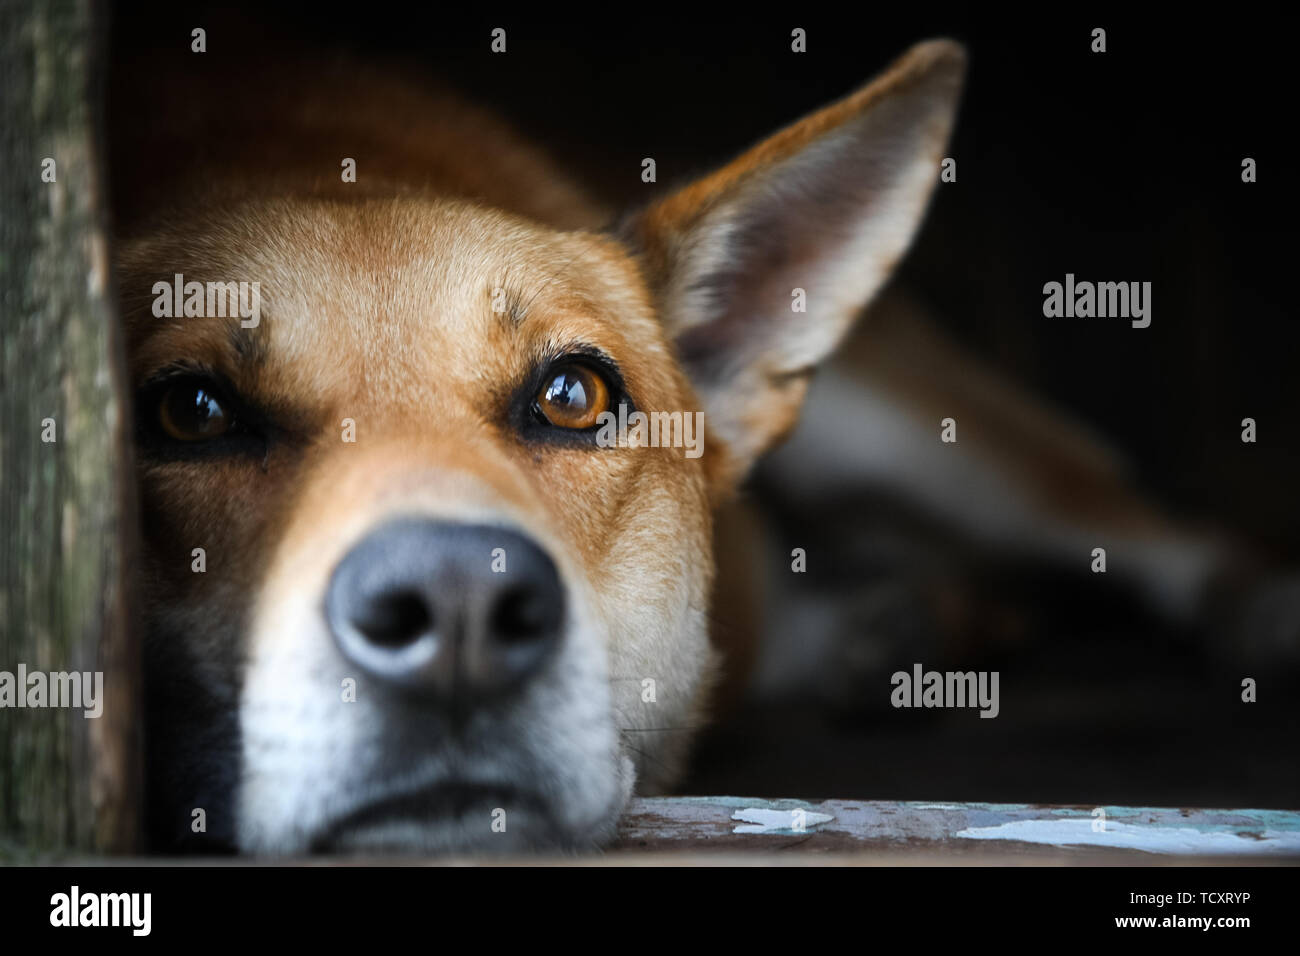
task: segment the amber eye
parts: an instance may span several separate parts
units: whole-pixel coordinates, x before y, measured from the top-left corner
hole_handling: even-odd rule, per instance
[[[570,365],[553,372],[536,399],[536,408],[548,423],[554,426],[569,429],[588,429],[597,426],[599,414],[610,410],[610,393],[607,385],[600,375],[582,365]]]
[[[161,398],[158,411],[159,423],[165,433],[173,439],[189,442],[203,441],[219,437],[227,432],[233,424],[233,416],[216,396],[210,387],[199,381],[185,381],[169,386]]]

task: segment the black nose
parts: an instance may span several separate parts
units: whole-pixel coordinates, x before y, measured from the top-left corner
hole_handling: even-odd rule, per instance
[[[345,656],[373,677],[453,703],[472,703],[517,686],[538,671],[560,641],[565,618],[565,596],[556,566],[542,549],[522,535],[501,528],[440,522],[427,519],[402,519],[370,533],[346,555],[333,574],[326,597],[326,615],[336,641]]]

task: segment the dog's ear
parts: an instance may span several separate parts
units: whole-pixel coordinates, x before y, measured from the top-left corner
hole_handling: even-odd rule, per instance
[[[881,286],[913,238],[938,177],[964,74],[965,54],[958,44],[941,40],[918,44],[869,85],[770,137],[723,168],[655,203],[627,223],[625,237],[641,255],[659,308],[702,402],[710,432],[727,443],[727,460],[720,469],[723,481],[736,481],[755,458],[793,427],[814,367],[837,345],[857,315]]]

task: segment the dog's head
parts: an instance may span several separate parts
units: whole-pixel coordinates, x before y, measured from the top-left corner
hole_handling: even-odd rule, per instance
[[[586,846],[608,837],[630,791],[664,788],[678,770],[715,664],[706,629],[712,571],[710,508],[793,423],[811,375],[908,246],[938,175],[964,65],[960,49],[940,41],[917,47],[870,86],[775,135],[726,167],[630,218],[612,233],[561,232],[468,202],[426,198],[249,200],[204,212],[125,245],[119,262],[139,427],[139,470],[145,531],[141,592],[146,612],[156,831],[188,836],[197,828],[249,851],[296,853],[318,848],[477,850]],[[156,304],[179,272],[185,281],[258,283],[257,319],[168,316]]]

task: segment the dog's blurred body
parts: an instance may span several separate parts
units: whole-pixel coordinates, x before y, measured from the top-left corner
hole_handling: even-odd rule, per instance
[[[921,44],[870,85],[766,140],[726,167],[601,232],[609,217],[544,157],[486,114],[390,74],[346,67],[245,78],[214,100],[210,82],[131,93],[143,129],[115,140],[122,300],[138,416],[153,832],[161,846],[224,845],[270,854],[332,849],[483,851],[595,845],[609,838],[630,792],[659,792],[676,778],[719,671],[707,627],[714,572],[711,519],[758,457],[792,430],[815,367],[830,354],[905,253],[936,183],[960,88],[965,57],[953,43]],[[1086,563],[1091,547],[1109,547],[1114,569],[1172,613],[1194,613],[1219,552],[1191,543],[1130,494],[1107,455],[889,308],[865,325],[813,394],[814,416],[765,473],[787,496],[817,499],[865,484],[899,488],[984,542]],[[703,457],[664,447],[600,447],[584,414],[604,405],[706,417]],[[158,314],[151,290],[179,274],[196,281],[260,283],[259,320]],[[734,602],[747,554],[724,545],[720,616],[730,679],[743,678],[757,632]],[[208,833],[196,836],[189,825],[194,807],[207,809]],[[958,442],[940,442],[941,419],[955,419]]]

